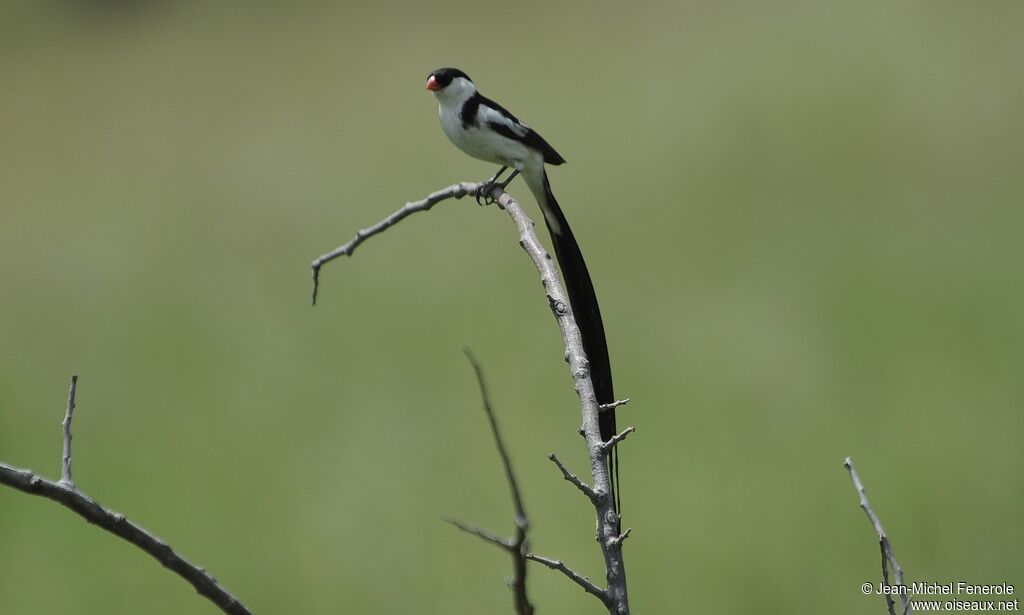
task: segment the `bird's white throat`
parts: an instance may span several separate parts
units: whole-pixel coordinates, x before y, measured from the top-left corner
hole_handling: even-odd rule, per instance
[[[433,92],[434,97],[436,98],[441,106],[461,108],[462,104],[476,93],[476,88],[472,81],[462,77],[455,77],[447,87]]]

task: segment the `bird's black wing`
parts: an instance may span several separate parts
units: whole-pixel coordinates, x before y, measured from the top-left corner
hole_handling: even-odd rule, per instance
[[[542,153],[545,163],[553,165],[561,165],[566,161],[545,139],[499,104],[477,93],[464,104],[461,114],[464,125],[468,123],[476,123],[481,129],[485,126],[510,139],[521,142],[527,146]]]

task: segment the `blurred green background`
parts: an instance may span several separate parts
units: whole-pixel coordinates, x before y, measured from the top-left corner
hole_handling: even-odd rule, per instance
[[[712,3],[390,3],[4,2],[0,17],[0,460],[58,477],[60,422],[70,373],[80,373],[74,475],[81,489],[153,531],[212,572],[257,613],[511,613],[508,557],[440,521],[450,515],[510,533],[512,509],[462,345],[472,346],[483,363],[532,516],[534,548],[601,579],[591,509],[544,458],[552,450],[583,473],[578,410],[555,325],[507,217],[461,200],[409,220],[323,271],[321,305],[309,307],[309,262],[408,201],[456,181],[483,179],[495,169],[464,156],[444,139],[424,80],[431,69],[452,64],[541,132],[569,160],[551,179],[591,265],[608,328],[618,393],[634,398],[619,421],[639,428],[621,452],[628,572],[634,613],[882,613],[882,598],[861,596],[860,584],[879,578],[877,546],[841,462],[852,454],[911,580],[1024,583],[1024,417],[1024,249],[1024,5],[1018,2]],[[215,609],[146,555],[47,501],[0,487],[0,613],[216,613]],[[531,594],[543,613],[598,613],[601,606],[555,573],[531,567]],[[537,214],[524,185],[512,189]]]

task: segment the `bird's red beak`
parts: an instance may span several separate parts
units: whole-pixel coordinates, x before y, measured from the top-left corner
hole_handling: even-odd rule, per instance
[[[426,85],[426,89],[432,91],[437,91],[441,89],[441,87],[439,83],[432,74],[428,79]]]

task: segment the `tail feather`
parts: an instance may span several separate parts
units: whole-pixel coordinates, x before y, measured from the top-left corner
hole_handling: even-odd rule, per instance
[[[581,250],[553,193],[546,172],[542,171],[541,182],[527,174],[525,178],[542,209],[566,286],[573,312],[581,333],[584,349],[590,364],[590,373],[598,404],[610,404],[615,401],[609,355],[603,323],[595,290]],[[615,409],[608,409],[599,414],[599,426],[602,439],[607,441],[617,433]],[[609,456],[608,463],[616,509],[621,516],[621,509],[618,497],[618,454],[617,446]]]

